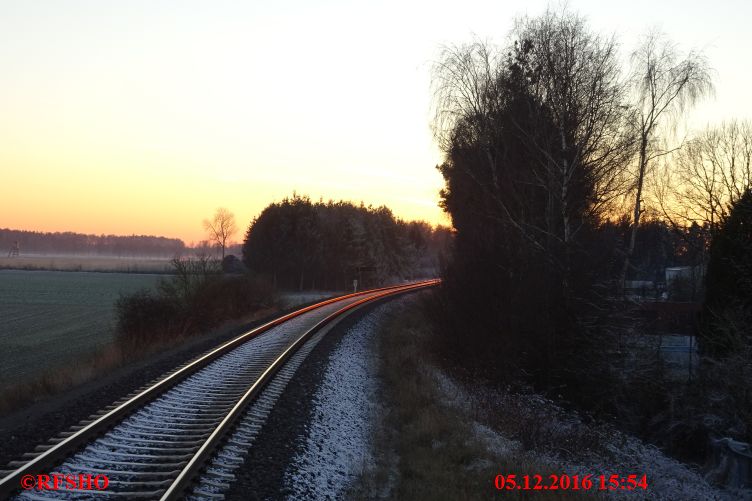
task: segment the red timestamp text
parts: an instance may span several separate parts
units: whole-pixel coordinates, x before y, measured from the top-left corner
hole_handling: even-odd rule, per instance
[[[582,475],[555,474],[547,475],[534,474],[534,475],[499,474],[495,477],[494,484],[497,490],[597,490],[604,491],[633,490],[640,489],[647,490],[648,486],[647,475],[632,474],[624,475],[613,474],[607,475],[596,475],[592,474]]]

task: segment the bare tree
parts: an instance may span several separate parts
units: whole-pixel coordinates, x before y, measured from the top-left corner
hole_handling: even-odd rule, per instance
[[[545,164],[543,170],[560,211],[559,217],[563,227],[562,238],[565,246],[580,230],[581,221],[572,221],[571,214],[583,210],[586,215],[600,215],[615,197],[624,194],[625,168],[632,155],[634,139],[626,125],[632,118],[624,100],[625,85],[620,73],[615,39],[590,32],[584,19],[566,12],[556,13],[550,11],[541,17],[521,20],[516,30],[517,39],[530,45],[530,63],[538,78],[528,78],[533,84],[533,93],[550,111],[557,126],[553,137],[534,140],[535,148],[541,151]],[[584,178],[593,185],[589,193],[572,193]],[[577,196],[586,195],[586,200],[576,201]]]
[[[676,45],[659,32],[649,32],[632,56],[634,90],[636,102],[639,153],[635,184],[635,198],[632,217],[632,229],[622,269],[621,279],[622,287],[625,282],[634,250],[637,231],[642,212],[643,190],[646,174],[654,160],[671,152],[672,148],[666,147],[667,132],[675,130],[679,119],[684,112],[713,90],[708,63],[702,54],[692,51],[686,57],[681,58]]]
[[[457,129],[462,124],[471,128],[471,135],[488,142],[494,131],[492,112],[498,105],[500,90],[497,85],[503,62],[500,50],[487,42],[477,40],[470,44],[444,47],[439,61],[434,64],[432,82],[434,93],[433,105],[434,109],[433,131],[442,149],[447,153],[453,146]]]
[[[227,209],[219,207],[211,220],[205,219],[203,222],[204,227],[208,234],[210,241],[214,242],[217,246],[221,248],[221,255],[223,260],[225,256],[225,252],[228,242],[237,231],[234,214]]]
[[[729,209],[752,185],[752,123],[732,121],[713,128],[708,128],[691,141],[677,156],[674,167],[679,181],[677,185],[677,206],[681,209],[684,222],[706,223],[713,231],[728,214]]]
[[[707,128],[688,141],[680,150],[671,155],[666,169],[656,169],[653,188],[657,203],[661,211],[663,219],[675,229],[677,234],[685,236],[685,243],[701,260],[695,264],[705,264],[708,257],[709,245],[724,219],[728,216],[730,209],[752,185],[752,123],[745,121],[731,121]],[[685,232],[688,227],[696,228],[694,232]]]

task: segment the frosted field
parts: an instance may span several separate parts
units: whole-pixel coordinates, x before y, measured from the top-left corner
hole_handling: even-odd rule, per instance
[[[120,292],[129,293],[139,289],[153,287],[159,279],[159,275],[110,273],[0,270],[0,388],[21,381],[46,369],[62,366],[110,342],[114,334],[114,304]]]
[[[100,271],[134,273],[169,273],[172,268],[170,259],[161,258],[91,256],[61,255],[32,255],[26,254],[19,257],[10,257],[0,254],[0,269],[45,270],[76,271]]]

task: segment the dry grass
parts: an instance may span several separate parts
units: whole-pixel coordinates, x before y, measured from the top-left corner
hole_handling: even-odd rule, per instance
[[[437,379],[430,348],[431,333],[416,300],[397,313],[386,322],[380,336],[381,373],[384,408],[374,433],[374,464],[365,466],[362,478],[352,495],[356,498],[423,499],[441,500],[488,499],[502,496],[506,499],[571,499],[595,497],[575,491],[497,491],[494,485],[496,474],[545,475],[555,472],[528,454],[509,446],[512,442],[475,421],[472,410],[449,404],[445,390]]]

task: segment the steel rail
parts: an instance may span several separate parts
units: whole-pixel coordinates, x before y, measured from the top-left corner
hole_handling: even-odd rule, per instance
[[[308,340],[319,331],[335,319],[351,310],[369,302],[376,301],[392,295],[435,285],[436,281],[430,283],[412,284],[408,286],[387,290],[377,295],[370,296],[348,305],[326,317],[304,333],[276,358],[246,392],[212,433],[180,473],[173,483],[161,497],[161,501],[178,500],[194,477],[201,469],[224,437],[246,408],[291,356]]]
[[[6,475],[0,481],[0,494],[6,495],[19,490],[21,478],[25,475],[45,473],[46,470],[119,422],[127,416],[161,395],[179,383],[220,357],[260,334],[291,319],[330,304],[361,296],[369,296],[348,305],[331,314],[299,338],[279,357],[271,364],[274,368],[270,373],[271,365],[246,393],[241,400],[247,404],[302,343],[306,339],[336,317],[362,304],[394,294],[420,288],[428,287],[438,284],[437,279],[405,285],[391,286],[344,295],[317,303],[289,313],[255,328],[232,339],[169,374],[158,381],[80,428]],[[238,410],[238,403],[231,410],[232,418],[228,421],[229,415],[219,425],[224,429],[238,417],[245,404]],[[210,452],[210,448],[203,447],[198,451],[204,460]],[[179,477],[182,487],[190,476],[181,472]],[[217,443],[221,435],[212,434],[210,438],[213,444]],[[195,464],[204,464],[192,460],[189,464],[192,474],[195,470]],[[295,350],[290,351],[295,346]]]

